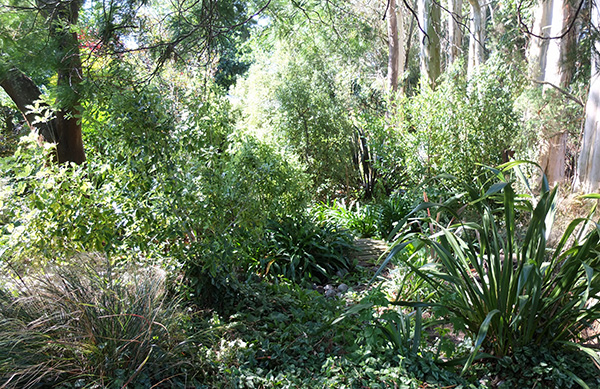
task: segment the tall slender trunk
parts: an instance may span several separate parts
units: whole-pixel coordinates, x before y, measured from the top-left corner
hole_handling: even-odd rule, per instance
[[[596,40],[592,48],[591,63],[591,75],[589,93],[586,108],[586,116],[580,153],[577,163],[577,168],[574,187],[576,190],[588,193],[594,192],[600,190],[600,61],[597,54],[600,53],[600,41]],[[591,23],[596,29],[600,28],[600,9],[597,3],[593,1],[590,13],[591,15]]]
[[[399,47],[398,26],[398,22],[396,10],[396,0],[389,0],[387,13],[388,27],[388,85],[391,92],[396,92],[398,88],[399,62],[400,52]]]
[[[430,86],[434,87],[441,70],[440,57],[440,40],[439,36],[440,30],[440,18],[441,14],[439,5],[431,0],[418,0],[418,6],[419,24],[421,28],[420,32],[421,50],[420,60],[421,64],[421,77],[425,79]]]
[[[573,21],[575,8],[570,4],[570,0],[541,0],[535,15],[534,34],[530,43],[529,53],[530,69],[530,75],[534,80],[543,82],[542,92],[546,96],[553,88],[550,84],[563,88],[567,88],[572,76],[573,68],[566,59],[573,49],[576,42],[574,34],[574,30],[558,40],[565,32],[569,25]],[[542,129],[539,162],[551,186],[565,181],[566,176],[565,172],[568,136],[567,129],[554,127]]]
[[[462,51],[462,39],[463,37],[460,23],[462,23],[462,10],[463,0],[448,0],[449,19],[448,20],[448,38],[449,42],[448,59],[449,64],[453,63],[460,55]]]
[[[398,69],[398,73],[399,83],[404,80],[405,67],[406,63],[407,41],[407,34],[405,22],[405,18],[407,14],[405,6],[401,3],[397,5],[396,10],[396,14],[398,29]]]
[[[485,12],[483,12],[478,0],[469,0],[471,11],[468,60],[467,73],[469,78],[472,76],[476,68],[482,64],[484,60],[484,18]]]

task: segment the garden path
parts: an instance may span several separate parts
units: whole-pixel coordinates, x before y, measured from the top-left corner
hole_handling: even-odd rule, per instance
[[[382,261],[379,261],[380,257],[388,250],[388,244],[383,240],[379,240],[367,238],[355,240],[356,251],[352,258],[358,259],[358,265],[376,271]]]

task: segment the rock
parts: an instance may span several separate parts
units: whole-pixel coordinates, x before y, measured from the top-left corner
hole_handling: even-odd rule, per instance
[[[337,288],[338,292],[343,293],[347,292],[349,288],[347,284],[341,283]]]
[[[328,284],[327,285],[326,284],[324,288],[327,292],[327,290],[331,290],[334,289],[332,285]]]
[[[336,296],[336,291],[333,289],[327,289],[324,294],[326,298],[327,297],[328,298]]]

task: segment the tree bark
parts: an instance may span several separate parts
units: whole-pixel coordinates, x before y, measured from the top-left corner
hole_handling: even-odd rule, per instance
[[[546,56],[549,40],[547,39],[541,39],[537,37],[547,38],[549,35],[549,29],[545,28],[549,23],[549,0],[540,0],[534,12],[534,21],[531,38],[529,42],[529,46],[527,52],[527,56],[529,64],[529,74],[530,78],[540,81],[544,81],[544,76],[546,65]]]
[[[577,169],[574,186],[575,190],[587,193],[597,192],[600,188],[600,61],[597,54],[600,52],[600,43],[597,39],[592,47],[591,64],[592,76],[591,74],[589,93],[586,108],[586,117],[585,121],[581,148],[577,164]],[[590,10],[591,16],[591,23],[597,30],[600,26],[600,9],[594,1]]]
[[[469,0],[471,11],[469,46],[467,74],[469,78],[472,76],[476,68],[482,64],[484,60],[484,19],[482,10],[478,0]]]
[[[451,64],[459,57],[462,51],[462,40],[463,36],[460,24],[462,21],[462,10],[463,0],[448,0],[449,19],[448,24],[448,36],[449,42],[448,59],[448,63]]]
[[[574,49],[576,42],[576,33],[574,29],[560,39],[556,39],[562,36],[575,17],[575,8],[570,0],[541,0],[535,15],[533,32],[528,53],[528,58],[530,65],[530,77],[539,83],[543,84],[543,94],[546,95],[552,89],[551,84],[564,89],[568,88],[573,72],[573,63],[566,60]],[[564,128],[542,128],[539,162],[550,185],[555,185],[564,181],[566,177],[566,158],[568,134]]]
[[[399,62],[400,55],[398,31],[398,25],[396,9],[396,0],[389,0],[387,13],[388,25],[388,49],[389,53],[388,60],[388,85],[391,92],[396,92],[398,88]]]
[[[57,152],[59,162],[73,162],[80,164],[86,161],[82,138],[81,117],[82,112],[80,102],[78,87],[82,80],[82,67],[79,49],[79,42],[76,33],[65,32],[60,38],[60,49],[62,54],[62,59],[58,69],[58,77],[57,86],[66,90],[70,90],[71,94],[68,104],[57,112],[57,125],[58,133]]]
[[[35,83],[18,69],[12,68],[2,77],[0,77],[0,85],[15,104],[24,117],[30,128],[37,130],[43,141],[55,143],[57,139],[54,119],[44,122],[37,122],[38,113],[32,111],[28,106],[34,106],[36,101],[40,101],[41,92]],[[50,107],[42,107],[42,109],[50,109]]]
[[[421,63],[421,75],[431,87],[434,87],[436,81],[440,74],[440,40],[439,36],[440,28],[440,20],[441,14],[440,7],[431,0],[418,0],[418,10],[420,31],[421,51],[420,61]]]

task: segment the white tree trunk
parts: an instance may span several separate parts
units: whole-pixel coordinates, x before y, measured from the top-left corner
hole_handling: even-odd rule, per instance
[[[586,106],[586,117],[580,154],[578,159],[576,175],[574,189],[586,193],[597,192],[600,187],[600,73],[600,65],[598,57],[592,53],[591,57],[592,64],[589,94]],[[595,1],[591,8],[591,20],[592,24],[596,29],[600,27],[600,9]],[[600,42],[596,39],[595,46],[595,51],[600,52]]]
[[[397,4],[396,13],[398,28],[398,75],[399,81],[404,81],[404,75],[406,55],[406,45],[407,35],[405,23],[405,16],[407,13],[405,7],[401,4]]]
[[[564,76],[570,72],[566,69],[564,61],[573,41],[566,37],[561,39],[541,39],[534,36],[538,35],[545,38],[556,38],[562,36],[571,20],[570,12],[566,7],[568,0],[541,0],[535,14],[533,33],[536,34],[532,37],[528,54],[530,65],[530,77],[536,80],[548,83],[565,88],[569,78]],[[565,177],[565,164],[568,134],[564,128],[542,129],[539,160],[550,185],[555,185],[564,181]],[[542,88],[544,94],[554,88],[546,83]]]
[[[448,22],[448,37],[449,41],[448,60],[449,64],[453,63],[460,55],[462,51],[462,40],[463,36],[460,24],[462,21],[462,8],[463,0],[448,0],[449,19]]]
[[[532,30],[533,34],[530,41],[527,55],[529,63],[529,74],[531,78],[539,81],[543,81],[546,67],[546,60],[549,40],[535,37],[538,36],[545,38],[549,37],[550,32],[547,26],[551,25],[551,18],[552,0],[540,0],[534,14],[534,24]]]
[[[399,54],[399,49],[398,28],[396,8],[396,0],[389,0],[387,13],[388,25],[388,86],[391,92],[396,92],[398,88]]]
[[[469,46],[467,74],[469,78],[472,76],[476,68],[484,62],[484,17],[485,13],[482,10],[478,0],[469,0],[471,11]]]
[[[421,66],[421,77],[425,79],[427,83],[433,87],[440,74],[440,40],[439,36],[440,28],[440,7],[431,0],[418,0],[418,6],[419,24],[421,28],[419,35],[421,48],[420,58]]]
[[[562,54],[564,50],[563,39],[550,39],[546,44],[546,57],[544,73],[544,80],[552,83],[558,85],[561,83],[563,68],[562,60],[563,56]],[[560,0],[552,0],[546,2],[548,8],[550,8],[548,14],[548,22],[551,24],[547,26],[546,30],[548,30],[547,34],[551,37],[558,37],[562,35],[565,28],[564,22],[565,20],[563,10],[564,1]],[[544,89],[551,88],[551,86],[545,85]]]
[[[559,132],[543,134],[542,145],[540,156],[540,163],[542,167],[550,185],[553,186],[564,181],[565,177],[565,171],[566,147],[568,135],[565,129],[550,129]],[[543,72],[543,81],[549,82],[557,86],[566,87],[562,83],[563,78],[562,76],[564,67],[562,62],[565,55],[563,53],[566,49],[563,43],[563,39],[550,39],[545,45],[545,68]],[[552,9],[547,13],[550,24],[546,29],[547,33],[550,37],[557,37],[562,35],[564,25],[563,0],[553,0],[546,3]],[[545,83],[543,86],[544,94],[553,87]]]

